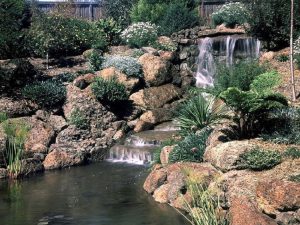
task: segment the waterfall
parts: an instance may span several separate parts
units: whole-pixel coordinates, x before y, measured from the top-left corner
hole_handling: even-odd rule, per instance
[[[215,71],[216,73],[216,61],[222,61],[222,57],[225,57],[225,62],[228,67],[232,66],[237,58],[245,59],[252,58],[258,58],[260,53],[261,43],[259,40],[254,38],[236,35],[232,35],[225,37],[216,37],[200,39],[198,45],[199,53],[198,57],[197,62],[198,67],[195,76],[196,82],[196,86],[204,88],[213,86]]]

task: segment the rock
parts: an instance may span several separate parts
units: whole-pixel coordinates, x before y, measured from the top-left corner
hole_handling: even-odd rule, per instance
[[[162,148],[160,155],[160,160],[162,165],[165,166],[169,164],[169,155],[173,150],[175,146],[175,145],[171,146],[166,146]]]
[[[150,47],[143,47],[141,48],[144,53],[152,54],[153,55],[158,56],[159,55],[157,49]]]
[[[55,132],[52,126],[40,120],[34,118],[30,118],[28,123],[30,124],[31,128],[28,134],[27,138],[25,142],[25,151],[29,152],[40,153],[47,153],[48,148],[55,135]]]
[[[141,90],[131,95],[130,98],[134,103],[135,104],[145,109],[153,109],[160,108],[167,103],[172,101],[181,96],[181,90],[177,87],[171,84],[167,84],[162,86],[156,87],[152,87]]]
[[[160,109],[155,109],[146,111],[146,112],[141,115],[140,120],[144,121],[151,124],[156,125],[156,124],[172,120],[173,114],[172,110],[163,108],[158,108]]]
[[[164,184],[162,185],[155,190],[153,196],[155,200],[156,201],[160,203],[167,203],[169,202],[168,195],[170,187],[170,185],[168,184]]]
[[[152,171],[147,178],[143,186],[144,190],[151,194],[159,187],[162,185],[163,185],[167,178],[167,171],[159,166],[157,164],[153,169]]]
[[[300,223],[300,209],[295,212],[283,212],[276,215],[276,220],[277,224],[288,225],[299,225]]]
[[[91,73],[90,73],[83,75],[76,78],[73,82],[74,86],[81,88],[79,89],[84,89],[89,85],[94,82],[96,75]]]
[[[275,57],[275,53],[272,51],[267,52],[263,53],[261,57],[260,56],[260,61],[264,62],[269,61],[270,61]]]
[[[206,142],[206,146],[208,146],[208,148],[216,147],[218,145],[226,142],[230,140],[230,136],[229,138],[226,134],[231,132],[234,133],[234,132],[230,126],[230,124],[224,121],[223,123],[215,127],[209,136]]]
[[[170,63],[157,56],[151,55],[153,54],[146,53],[140,57],[138,61],[142,65],[143,69],[144,78],[146,85],[151,86],[158,86],[163,84],[170,80],[171,78],[169,75]]]
[[[0,112],[6,113],[10,118],[13,117],[26,116],[32,114],[36,111],[38,110],[38,105],[30,101],[24,100],[16,100],[9,98],[3,97],[1,98],[0,99]]]
[[[278,211],[282,212],[283,211],[294,211],[300,208],[300,183],[275,179],[271,179],[269,180],[264,180],[258,183],[257,190],[256,189],[257,199],[260,207],[266,214],[271,215],[276,215]]]
[[[244,198],[243,196],[232,199],[231,204],[230,211],[229,209],[230,224],[233,225],[277,225],[277,224],[274,220],[267,216],[259,212],[253,203],[245,197]]]
[[[188,206],[186,205],[191,205],[193,200],[191,195],[189,191],[186,191],[188,192],[183,195],[181,195],[172,202],[171,205],[172,206],[176,208],[184,211],[188,211]]]
[[[172,48],[172,51],[176,51],[178,46],[179,45],[170,38],[171,37],[164,36],[160,36],[158,39],[158,43],[169,48]]]
[[[112,55],[126,55],[125,53],[129,50],[130,50],[129,46],[125,45],[121,46],[110,46],[109,49],[109,54]]]
[[[209,162],[214,166],[224,172],[238,168],[237,164],[240,159],[240,155],[254,148],[255,147],[252,143],[251,145],[248,140],[244,141],[233,141],[225,143],[223,143],[211,148],[207,148],[204,155],[204,161]]]
[[[57,169],[67,168],[68,167],[82,165],[86,163],[86,156],[84,152],[77,151],[71,150],[67,151],[68,146],[64,146],[56,145],[53,149],[46,157],[43,163],[44,166],[46,170]],[[64,148],[62,150],[61,146],[62,147]]]
[[[8,173],[7,169],[1,168],[0,169],[0,179],[4,179],[8,177]]]
[[[51,125],[56,133],[60,132],[62,130],[68,126],[68,124],[65,119],[61,116],[55,115],[50,115],[49,119],[48,120],[49,125]]]
[[[44,161],[45,157],[45,155],[41,153],[34,153],[33,155],[33,159],[41,161]]]
[[[175,58],[175,52],[171,51],[159,51],[159,55],[161,59],[168,61],[173,61]]]
[[[132,91],[136,89],[140,83],[140,79],[139,78],[129,77],[125,74],[119,71],[115,68],[114,67],[111,67],[104,69],[96,73],[97,75],[105,79],[110,79],[114,77],[116,78],[118,82],[124,84],[128,93],[132,93]]]
[[[139,132],[145,131],[150,129],[153,128],[154,125],[151,123],[144,121],[140,119],[136,122],[134,129],[134,132],[138,133]]]
[[[40,160],[38,160],[31,158],[27,158],[29,159],[25,159],[21,160],[21,167],[20,172],[18,176],[19,177],[29,176],[29,175],[42,172],[44,171],[44,167]]]

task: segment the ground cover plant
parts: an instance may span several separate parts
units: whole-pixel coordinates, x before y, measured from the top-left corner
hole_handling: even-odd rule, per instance
[[[72,110],[69,120],[69,123],[76,126],[76,128],[81,129],[88,129],[89,127],[88,120],[85,114],[77,108],[74,108],[76,109]]]

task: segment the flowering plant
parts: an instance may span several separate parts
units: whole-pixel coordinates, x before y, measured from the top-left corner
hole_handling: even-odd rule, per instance
[[[217,25],[224,23],[225,23],[226,26],[232,27],[236,25],[237,24],[242,24],[246,23],[250,15],[250,13],[245,6],[245,5],[239,2],[230,2],[232,3],[227,3],[225,4],[218,10],[212,14],[212,19],[214,24]]]
[[[158,28],[156,25],[152,24],[149,22],[139,22],[131,25],[122,32],[121,35],[122,40],[127,44],[132,47],[136,47],[141,48],[139,47],[147,46],[152,43],[157,39],[158,35]]]

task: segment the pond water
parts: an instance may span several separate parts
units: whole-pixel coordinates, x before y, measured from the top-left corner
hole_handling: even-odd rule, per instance
[[[183,217],[168,205],[160,204],[154,202],[153,198],[144,191],[142,187],[144,181],[150,169],[144,166],[117,163],[103,162],[83,167],[73,168],[60,171],[53,171],[14,183],[5,181],[0,182],[0,225],[107,225],[186,225],[188,224]]]

